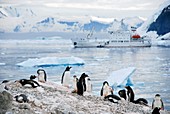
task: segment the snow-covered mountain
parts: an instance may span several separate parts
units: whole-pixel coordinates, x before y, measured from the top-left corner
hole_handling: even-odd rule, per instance
[[[20,7],[14,6],[16,7],[6,6],[1,6],[0,9],[0,24],[1,22],[0,28],[0,32],[39,32],[58,31],[88,31],[92,29],[94,26],[94,29],[96,32],[112,30],[112,31],[117,30],[126,30],[130,29],[130,25],[131,26],[139,27],[145,21],[138,17],[125,18],[121,20],[119,20],[112,18],[103,18],[91,16],[84,16],[82,20],[76,19],[78,20],[70,19],[71,20],[61,18],[60,15],[55,15],[49,16],[49,14],[45,16],[44,15],[42,16],[39,12],[33,11],[35,10],[27,7]],[[82,22],[83,19],[87,21]]]
[[[146,34],[144,33],[151,34],[157,34],[158,36],[161,35],[165,35],[165,34],[170,32],[170,25],[169,27],[170,23],[170,0],[167,0],[162,4],[160,6],[150,18],[146,21],[145,22],[138,30],[141,34]]]

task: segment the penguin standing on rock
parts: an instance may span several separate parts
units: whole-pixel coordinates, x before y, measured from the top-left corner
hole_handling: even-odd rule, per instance
[[[92,91],[92,85],[91,81],[89,77],[85,77],[85,81],[86,89],[85,91],[91,93]]]
[[[70,70],[72,67],[67,66],[65,70],[62,75],[61,84],[64,86],[69,88],[70,80]]]
[[[136,104],[139,104],[148,106],[148,101],[146,99],[142,98],[140,98],[136,100],[134,100],[135,96],[135,95],[132,88],[129,86],[125,86],[125,87],[127,90],[128,101],[132,102]]]
[[[106,81],[102,83],[104,84],[103,85],[101,90],[100,95],[104,97],[109,95],[113,95],[113,91],[111,87],[110,87],[108,82]]]
[[[77,85],[78,79],[76,75],[74,75],[73,78],[73,89],[72,93],[77,93]]]
[[[152,103],[152,109],[158,108],[159,109],[164,110],[164,105],[162,100],[159,94],[156,94],[154,99]]]
[[[38,77],[38,81],[44,83],[47,81],[47,77],[46,73],[44,69],[38,69],[37,71]]]
[[[79,79],[77,83],[77,94],[79,95],[83,95],[84,91],[86,91],[86,87],[85,78],[89,76],[88,75],[84,73],[83,73]]]

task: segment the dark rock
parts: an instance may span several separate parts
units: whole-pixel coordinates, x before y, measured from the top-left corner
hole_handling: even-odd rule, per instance
[[[158,36],[159,35],[163,35],[169,32],[170,32],[170,25],[169,27],[170,23],[170,5],[166,7],[162,10],[162,11],[160,15],[158,17],[155,22],[151,23],[151,24],[148,29],[148,33],[150,31],[157,31]]]
[[[11,94],[6,91],[2,91],[4,92],[0,92],[0,111],[1,109],[0,114],[4,114],[6,112],[8,112],[6,111],[12,107],[12,102],[13,98]]]

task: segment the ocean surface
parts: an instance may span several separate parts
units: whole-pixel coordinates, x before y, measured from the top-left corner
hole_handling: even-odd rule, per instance
[[[166,110],[170,110],[170,48],[165,48],[161,47],[153,46],[149,48],[74,48],[72,44],[71,39],[77,37],[84,37],[88,34],[78,33],[71,33],[57,32],[55,33],[4,33],[0,33],[0,82],[4,80],[16,80],[24,78],[29,78],[30,75],[35,74],[36,76],[36,72],[40,67],[30,67],[18,66],[17,64],[29,59],[33,59],[47,57],[65,58],[66,57],[77,57],[82,59],[85,61],[85,65],[76,64],[72,65],[71,76],[76,75],[79,77],[83,72],[87,73],[90,77],[93,85],[93,94],[100,96],[100,90],[103,83],[112,72],[124,68],[130,67],[134,67],[137,69],[130,78],[132,82],[135,95],[135,99],[143,97],[149,101],[150,106],[155,95],[156,94],[160,94],[163,100]],[[61,78],[62,74],[65,69],[66,65],[49,65],[43,68],[47,72],[48,80],[53,81],[60,83]],[[95,36],[102,38],[108,38],[107,34],[100,33]],[[123,88],[116,88],[114,91],[115,95],[118,90]]]

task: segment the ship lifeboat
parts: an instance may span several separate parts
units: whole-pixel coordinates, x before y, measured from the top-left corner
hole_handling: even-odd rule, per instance
[[[140,35],[136,34],[131,36],[133,37],[131,38],[137,39],[141,38]]]

